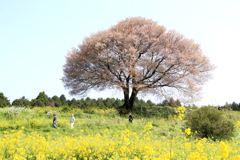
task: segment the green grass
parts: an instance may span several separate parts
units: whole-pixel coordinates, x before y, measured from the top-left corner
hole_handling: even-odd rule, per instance
[[[133,114],[134,119],[132,124],[128,122],[128,115],[119,115],[117,111],[113,109],[105,110],[94,108],[79,109],[73,108],[67,111],[65,108],[54,108],[48,107],[28,109],[24,108],[19,109],[10,107],[12,109],[6,108],[0,109],[0,131],[5,131],[18,130],[24,127],[24,132],[27,134],[33,132],[37,132],[44,135],[47,134],[53,134],[57,133],[68,136],[89,135],[100,134],[107,130],[111,130],[115,132],[122,131],[127,129],[133,132],[141,132],[147,122],[151,122],[153,126],[152,131],[155,136],[159,136],[176,135],[182,134],[182,129],[184,126],[184,121],[178,121],[174,119],[172,115],[173,109],[167,108],[167,112],[162,113],[157,116],[156,113],[161,112],[164,108],[154,107],[146,109],[142,115],[139,110]],[[234,111],[224,111],[225,115],[236,122],[240,120],[240,112]],[[55,129],[51,127],[52,121],[52,114],[56,112],[58,119],[58,123],[59,129]],[[75,115],[76,121],[74,127],[74,129],[70,129],[69,121],[72,113]],[[170,116],[166,116],[168,111]],[[239,137],[237,133],[235,137]],[[148,115],[146,110],[149,111]],[[166,118],[162,118],[165,116]]]
[[[133,123],[128,123],[128,115],[124,115],[120,116],[116,110],[106,111],[95,108],[87,109],[84,110],[76,109],[66,112],[62,112],[61,108],[57,108],[43,107],[45,108],[22,109],[22,111],[18,113],[10,115],[7,111],[7,108],[0,109],[0,118],[1,122],[0,127],[0,131],[5,131],[18,130],[24,127],[24,132],[29,133],[33,132],[37,132],[41,134],[54,134],[57,132],[60,134],[68,136],[71,135],[93,135],[99,133],[103,133],[106,129],[111,130],[115,132],[121,131],[127,129],[134,132],[139,132],[143,130],[144,126],[147,122],[153,122],[153,127],[152,131],[156,136],[160,136],[169,134],[169,131],[173,132],[179,132],[182,125],[181,122],[176,123],[176,121],[154,116],[152,118],[146,117],[139,115],[133,114],[134,118]],[[59,129],[55,129],[51,127],[52,121],[52,113],[57,113]],[[70,129],[69,121],[72,113],[75,115],[76,121],[74,127],[74,129]]]

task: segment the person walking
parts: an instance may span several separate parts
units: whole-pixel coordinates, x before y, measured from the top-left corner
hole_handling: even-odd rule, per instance
[[[75,120],[76,120],[73,114],[72,113],[70,120],[70,128],[73,129],[74,127]]]
[[[132,113],[130,113],[128,118],[130,123],[132,123],[133,119],[133,116],[130,114]]]
[[[52,127],[57,129],[58,128],[56,124],[57,124],[58,121],[56,115],[57,114],[53,114],[53,120]]]

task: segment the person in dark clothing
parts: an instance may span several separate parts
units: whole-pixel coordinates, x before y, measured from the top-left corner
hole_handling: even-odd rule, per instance
[[[57,129],[58,128],[56,124],[58,121],[56,115],[57,114],[53,114],[53,120],[52,127]]]
[[[128,118],[130,123],[132,123],[133,119],[132,115],[130,113]]]

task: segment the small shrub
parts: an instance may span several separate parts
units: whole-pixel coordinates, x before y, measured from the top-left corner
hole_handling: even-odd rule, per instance
[[[66,113],[71,111],[75,108],[74,107],[68,106],[64,106],[62,107],[61,108],[61,112],[62,112]]]
[[[174,115],[176,115],[175,110],[173,107],[165,106],[136,106],[134,110],[134,114],[138,116],[145,117],[154,117],[154,116],[156,117],[165,118],[167,119],[173,116]]]
[[[83,112],[89,114],[96,114],[97,112],[97,108],[89,107],[84,109],[83,108]]]
[[[200,138],[210,138],[214,140],[232,139],[230,138],[233,137],[234,129],[234,123],[226,117],[224,116],[222,111],[217,110],[216,108],[210,107],[202,107],[190,113],[185,116],[185,121],[186,119],[185,126],[186,128],[190,128],[193,133],[194,136]]]
[[[22,107],[7,107],[9,108],[5,108],[5,114],[6,118],[12,118],[24,112],[28,113],[29,111],[30,113],[30,110]]]

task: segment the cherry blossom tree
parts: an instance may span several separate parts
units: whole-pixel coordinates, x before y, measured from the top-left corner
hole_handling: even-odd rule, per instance
[[[207,57],[203,55],[199,44],[194,43],[194,41],[186,38],[179,33],[173,30],[167,31],[165,27],[152,20],[139,17],[131,17],[121,21],[107,30],[97,32],[84,39],[82,43],[76,48],[69,52],[66,58],[66,63],[63,68],[64,74],[62,80],[66,88],[70,90],[70,94],[75,95],[85,95],[92,89],[99,91],[110,88],[120,89],[123,93],[124,97],[124,103],[123,108],[129,111],[133,110],[134,101],[138,93],[154,94],[158,96],[169,96],[186,100],[196,100],[200,93],[202,86],[211,76],[211,72],[214,68]]]

